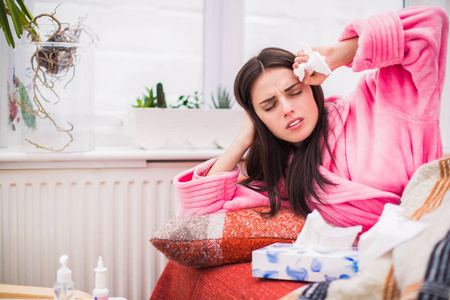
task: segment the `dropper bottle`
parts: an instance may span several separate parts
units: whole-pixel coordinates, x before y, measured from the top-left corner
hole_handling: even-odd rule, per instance
[[[104,264],[101,255],[98,260],[98,263],[97,268],[94,269],[95,273],[95,287],[92,293],[94,300],[106,300],[108,299],[109,291],[106,287],[106,273],[107,269],[104,266]]]
[[[54,286],[54,300],[74,300],[74,283],[72,280],[72,271],[67,267],[68,257],[67,255],[62,255],[59,261],[61,265],[57,272],[57,280]]]

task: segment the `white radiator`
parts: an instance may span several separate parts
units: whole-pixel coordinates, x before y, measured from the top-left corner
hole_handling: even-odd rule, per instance
[[[111,296],[121,296],[131,300],[148,299],[166,263],[166,259],[149,242],[150,235],[175,216],[177,200],[172,183],[174,175],[196,164],[196,162],[174,163],[151,163],[142,168],[84,168],[62,169],[0,170],[0,252],[0,283],[52,287],[56,279],[59,257],[63,254],[69,255],[69,266],[72,271],[76,289],[91,293],[94,286],[94,271],[98,257],[102,256],[107,268],[108,286]]]

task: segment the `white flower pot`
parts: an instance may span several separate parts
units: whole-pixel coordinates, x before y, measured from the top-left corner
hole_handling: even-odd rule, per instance
[[[220,109],[209,110],[199,109],[147,108],[131,108],[130,113],[130,126],[134,141],[139,146],[145,149],[178,148],[227,148],[232,142],[239,130],[245,113],[243,110]]]

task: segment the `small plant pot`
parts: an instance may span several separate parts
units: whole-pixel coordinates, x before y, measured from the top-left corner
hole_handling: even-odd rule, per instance
[[[134,142],[140,147],[150,150],[154,149],[173,148],[228,148],[237,134],[241,125],[245,112],[241,110],[222,109],[208,110],[201,109],[145,108],[131,108],[130,113],[130,127]]]

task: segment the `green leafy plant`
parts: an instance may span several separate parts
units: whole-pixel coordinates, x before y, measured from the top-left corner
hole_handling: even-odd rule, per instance
[[[198,109],[202,107],[203,103],[204,102],[200,99],[200,95],[197,90],[193,95],[181,95],[179,98],[177,102],[174,106],[170,106],[173,108],[177,108],[184,107],[190,109]]]
[[[12,21],[13,26],[15,34],[20,39],[24,31],[24,30],[30,32],[34,30],[30,27],[30,23],[33,19],[32,15],[26,6],[23,0],[0,0],[0,26],[5,36],[7,42],[10,47],[15,48],[15,43],[8,16],[9,16]],[[33,35],[36,35],[35,31]]]
[[[152,87],[151,89],[146,88],[147,92],[147,94],[142,95],[142,98],[139,97],[135,100],[137,101],[137,105],[132,106],[134,107],[141,108],[151,108],[155,107],[162,108],[166,108],[167,106],[165,99],[165,95],[163,89],[163,85],[159,82],[156,87],[156,97]]]
[[[225,89],[227,88],[223,88],[219,86],[218,85],[216,99],[213,94],[212,96],[212,100],[215,108],[218,109],[229,109],[234,105],[234,101],[230,92]]]

